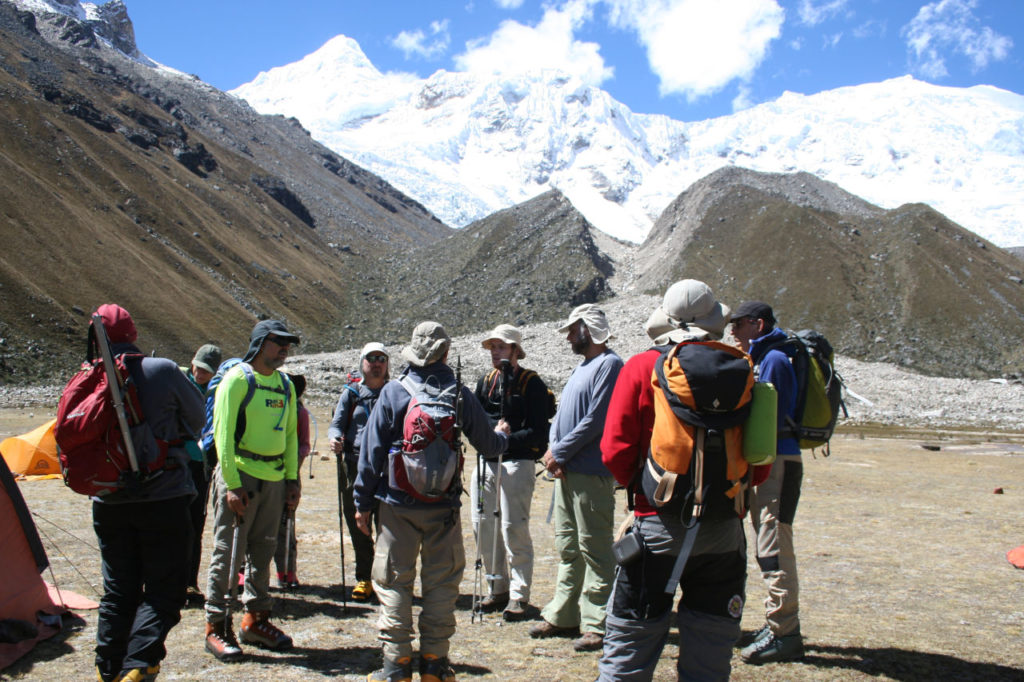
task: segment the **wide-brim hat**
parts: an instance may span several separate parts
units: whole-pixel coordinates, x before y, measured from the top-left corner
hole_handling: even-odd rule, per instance
[[[402,349],[401,354],[403,359],[413,366],[422,367],[435,363],[443,358],[449,347],[451,340],[440,323],[432,321],[425,321],[418,324],[413,331],[410,343]]]
[[[716,336],[721,337],[730,320],[728,307],[715,299],[713,292],[707,284],[698,280],[686,279],[672,284],[664,295],[661,309],[676,326],[682,328],[697,327]]]
[[[583,304],[578,306],[571,312],[567,321],[557,331],[561,333],[567,333],[573,325],[582,320],[590,332],[591,339],[596,343],[601,344],[612,338],[609,323],[603,310],[595,304]]]
[[[511,345],[515,345],[518,350],[517,356],[520,360],[525,358],[526,356],[522,346],[522,336],[519,329],[509,324],[500,324],[491,331],[485,339],[481,342],[482,347],[489,350],[492,341],[498,340]]]

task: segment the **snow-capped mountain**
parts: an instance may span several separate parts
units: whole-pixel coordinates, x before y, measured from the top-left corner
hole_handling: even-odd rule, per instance
[[[792,93],[734,115],[696,122],[680,122],[661,115],[636,114],[604,92],[557,71],[483,80],[469,74],[439,71],[426,79],[377,71],[354,40],[340,35],[300,61],[265,72],[233,92],[260,112],[294,116],[322,143],[393,183],[455,227],[557,187],[596,227],[614,236],[639,243],[663,209],[695,180],[729,164],[770,172],[809,171],[887,209],[909,202],[924,202],[1000,246],[1024,245],[1024,96],[986,86],[962,89],[934,86],[907,77],[804,96]]]

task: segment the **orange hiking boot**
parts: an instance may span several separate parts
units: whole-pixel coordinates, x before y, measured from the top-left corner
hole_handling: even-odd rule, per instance
[[[269,611],[244,613],[240,631],[241,642],[250,643],[271,650],[286,650],[291,648],[293,643],[291,638],[269,621]]]
[[[232,628],[230,621],[222,621],[218,623],[206,623],[205,649],[222,662],[236,662],[241,660],[244,654],[239,645]]]

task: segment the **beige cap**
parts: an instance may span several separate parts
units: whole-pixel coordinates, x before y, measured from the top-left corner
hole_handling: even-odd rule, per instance
[[[509,324],[500,324],[491,331],[481,344],[483,348],[490,349],[491,342],[495,340],[501,341],[510,345],[515,345],[518,350],[518,359],[524,359],[526,355],[522,347],[522,336],[519,329]]]
[[[612,337],[609,324],[604,311],[595,304],[583,304],[575,308],[571,313],[567,321],[557,330],[561,333],[567,333],[574,323],[582,320],[589,330],[591,338],[595,343],[602,344]]]

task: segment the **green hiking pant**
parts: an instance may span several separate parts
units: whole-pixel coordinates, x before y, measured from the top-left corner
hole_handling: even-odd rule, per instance
[[[605,628],[605,608],[610,592],[616,564],[612,550],[614,515],[614,478],[607,476],[567,472],[564,478],[555,480],[555,543],[560,559],[554,596],[544,608],[541,615],[549,624],[564,628],[580,627],[581,631],[603,635]]]

